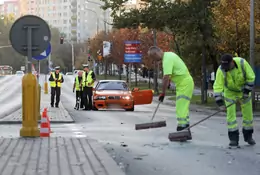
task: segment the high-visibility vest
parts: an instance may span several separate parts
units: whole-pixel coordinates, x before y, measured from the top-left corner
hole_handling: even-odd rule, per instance
[[[54,80],[55,81],[50,81],[50,87],[56,87],[56,81]],[[59,72],[59,76],[58,80],[61,80],[62,78],[62,76]],[[57,87],[61,87],[61,83],[59,82],[57,82]],[[53,79],[55,79],[55,73],[54,72],[52,73]]]
[[[76,79],[75,86],[76,91],[79,91],[83,89],[81,88],[80,87],[79,77],[77,75]]]
[[[87,77],[86,76],[86,72],[83,73],[82,79],[82,83],[83,87],[93,87],[94,85],[93,78],[92,80],[92,75],[93,71],[89,71]],[[88,83],[91,83],[91,85],[88,85]]]

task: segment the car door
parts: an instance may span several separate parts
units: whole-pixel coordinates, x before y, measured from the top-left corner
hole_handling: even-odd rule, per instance
[[[134,99],[134,105],[138,105],[151,104],[153,100],[153,90],[149,90],[151,89],[147,90],[138,90],[132,91],[132,95]]]

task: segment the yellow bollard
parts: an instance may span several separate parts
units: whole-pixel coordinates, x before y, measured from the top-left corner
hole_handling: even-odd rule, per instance
[[[37,106],[37,82],[36,77],[31,73],[27,73],[29,74],[24,75],[22,81],[22,127],[20,131],[20,136],[25,137],[38,137],[40,136],[40,132],[38,126],[38,121],[36,116]]]
[[[39,83],[37,83],[37,110],[36,117],[37,115],[37,120],[41,120],[41,115],[40,106],[41,102],[40,104],[41,100],[41,87]]]
[[[44,85],[44,93],[47,94],[48,94],[48,82],[45,82]]]

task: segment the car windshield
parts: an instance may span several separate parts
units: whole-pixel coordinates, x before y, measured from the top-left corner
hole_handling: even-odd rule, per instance
[[[17,71],[16,74],[23,74],[23,72],[21,71]]]
[[[107,81],[103,82],[100,82],[96,88],[96,90],[120,90],[127,91],[129,90],[127,84],[125,82],[115,81]]]

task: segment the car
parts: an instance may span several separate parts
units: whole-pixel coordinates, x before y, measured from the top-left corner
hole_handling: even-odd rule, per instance
[[[66,75],[73,75],[73,73],[71,72],[67,72]]]
[[[153,99],[153,90],[147,89],[149,90],[141,90],[138,88],[134,88],[130,90],[125,80],[99,80],[96,85],[93,89],[93,108],[94,110],[105,109],[118,108],[123,109],[127,111],[134,111],[134,110],[135,105],[138,105],[151,104]]]
[[[24,76],[24,72],[22,71],[16,71],[16,75],[19,76]]]

